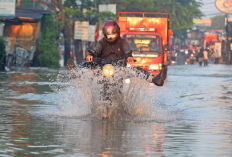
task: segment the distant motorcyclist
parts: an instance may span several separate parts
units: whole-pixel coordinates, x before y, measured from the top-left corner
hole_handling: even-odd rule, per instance
[[[115,60],[126,59],[127,62],[133,62],[133,58],[129,43],[124,39],[123,40],[120,36],[120,28],[117,22],[113,20],[108,20],[104,25],[102,31],[104,35],[104,37],[99,41],[94,49],[96,56],[101,58],[102,59],[111,59]],[[147,80],[154,83],[155,85],[159,86],[163,86],[165,77],[166,70],[166,66],[161,70],[160,74],[155,77],[154,77],[149,73],[145,71],[143,71],[147,76]],[[92,62],[93,60],[93,55],[89,54],[86,58],[87,61]],[[142,70],[141,68],[137,68],[137,69]]]
[[[176,64],[176,54],[174,50],[172,50],[171,53],[171,65],[174,64]]]

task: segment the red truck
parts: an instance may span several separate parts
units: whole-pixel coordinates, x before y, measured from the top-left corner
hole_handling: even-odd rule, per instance
[[[133,50],[132,54],[136,61],[137,62],[129,63],[129,66],[139,67],[145,70],[154,75],[158,74],[164,65],[167,65],[167,51],[170,46],[171,42],[171,38],[170,38],[173,34],[171,29],[169,29],[169,15],[166,13],[160,13],[138,12],[118,12],[118,21],[120,28],[121,37],[125,39],[129,42],[131,50]]]
[[[205,33],[205,35],[204,40],[208,42],[213,41],[213,42],[217,42],[218,40],[218,35],[217,34],[213,34]]]

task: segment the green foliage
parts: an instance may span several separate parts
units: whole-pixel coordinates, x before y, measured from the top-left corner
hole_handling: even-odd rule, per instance
[[[178,30],[174,31],[173,37],[174,35],[175,38],[179,38],[181,41],[185,41],[186,38],[187,40],[187,33],[188,35],[187,30],[190,30],[188,29],[180,29],[182,30]]]
[[[69,30],[68,33],[73,34],[72,21],[88,21],[93,24],[99,20],[105,21],[111,19],[116,19],[117,15],[113,15],[113,13],[108,11],[106,12],[99,13],[97,9],[99,4],[108,4],[108,3],[117,5],[117,11],[120,12],[124,11],[127,12],[151,12],[164,13],[168,13],[170,17],[170,27],[174,33],[174,37],[179,37],[183,40],[187,36],[186,29],[192,28],[193,22],[192,18],[201,18],[203,15],[200,10],[201,4],[202,6],[201,0],[93,0],[80,0],[82,5],[76,6],[76,0],[66,0],[63,6],[65,8],[65,12],[61,9],[60,15],[64,15],[65,19],[63,19],[62,31]],[[50,2],[47,2],[47,6],[54,10],[54,7],[50,5]],[[57,5],[58,8],[61,4]],[[69,53],[68,51],[64,53]],[[31,1],[37,1],[33,0]],[[53,1],[55,0],[50,0]]]
[[[56,21],[54,15],[47,15],[43,17],[41,24],[41,43],[39,47],[39,49],[42,53],[39,56],[39,62],[42,67],[58,68],[60,67],[59,62],[60,58],[58,50],[58,42],[59,32],[58,25],[61,23]]]
[[[77,20],[80,21],[86,20],[86,17],[95,16],[99,20],[104,22],[110,19],[112,20],[116,20],[116,15],[109,11],[105,12],[98,13],[95,8],[100,4],[106,4],[110,2],[112,4],[117,4],[117,12],[147,12],[168,13],[169,15],[170,23],[170,27],[174,34],[174,36],[179,38],[183,40],[187,38],[187,34],[186,30],[191,28],[193,24],[193,20],[192,19],[197,17],[200,18],[204,15],[200,10],[201,5],[202,5],[201,1],[195,0],[96,0],[92,4],[90,0],[81,0],[82,4],[78,9],[78,11],[73,12],[68,10],[65,12],[77,17]],[[70,8],[73,4],[75,0],[66,1],[66,7]],[[82,12],[83,9],[86,9],[87,11],[84,15]]]
[[[194,0],[125,0],[111,0],[111,3],[117,4],[117,11],[120,12],[152,12],[163,13],[167,13],[169,14],[170,24],[170,30],[171,28],[174,34],[174,37],[178,37],[182,39],[183,40],[187,38],[187,34],[186,30],[191,28],[193,24],[193,18],[197,17],[201,18],[203,14],[200,10],[200,8],[202,4],[200,1]]]
[[[0,63],[3,62],[4,58],[6,54],[5,48],[6,42],[3,38],[4,37],[0,36]]]
[[[99,13],[99,20],[105,22],[108,20],[116,20],[117,22],[117,16],[111,12],[110,11],[107,11]]]
[[[207,27],[207,30],[224,30],[225,28],[225,15],[219,15],[215,16],[211,18],[212,22],[211,27]]]
[[[64,6],[65,12],[67,15],[78,15],[83,16],[83,12],[79,9],[76,9],[65,7]]]
[[[90,21],[90,19],[95,18],[95,22],[96,22],[98,18],[100,21],[104,21],[104,22],[108,20],[117,20],[117,15],[113,14],[111,11],[107,11],[99,13],[98,14],[97,6],[100,4],[107,4],[108,2],[108,0],[95,0],[94,3],[90,0],[81,0],[82,4],[83,5],[77,6],[79,7],[72,5],[74,4],[74,0],[69,0],[71,1],[66,1],[64,5],[65,7],[65,14],[67,15],[71,15],[74,17],[75,21]]]
[[[155,6],[154,0],[125,0],[127,1],[123,0],[112,0],[111,3],[113,4],[117,4],[117,11],[120,12],[158,12],[157,8]]]
[[[138,12],[153,12],[168,13],[170,17],[170,26],[174,33],[177,30],[188,29],[186,28],[191,28],[193,24],[193,20],[192,22],[193,17],[200,17],[204,14],[200,11],[200,7],[202,3],[195,0],[125,0],[112,0],[112,3],[117,3],[117,11]]]
[[[33,3],[35,3],[35,2],[28,0],[21,0],[21,7],[26,8],[33,8]]]

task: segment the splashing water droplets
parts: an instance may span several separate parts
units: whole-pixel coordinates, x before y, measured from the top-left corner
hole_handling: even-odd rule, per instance
[[[149,120],[169,121],[178,119],[179,115],[171,110],[163,107],[160,103],[159,97],[156,97],[156,93],[158,87],[149,83],[145,80],[146,76],[142,73],[130,68],[114,67],[115,71],[114,76],[107,80],[109,84],[113,84],[115,85],[108,89],[112,93],[110,96],[111,104],[109,108],[110,118],[112,120],[146,121]],[[59,111],[51,113],[56,116],[75,117],[92,117],[95,119],[101,119],[101,107],[104,102],[100,101],[101,97],[101,93],[103,90],[103,84],[99,83],[103,80],[103,76],[94,74],[92,70],[85,68],[75,70],[76,79],[71,79],[71,75],[68,73],[60,72],[55,80],[62,83],[58,85],[52,85],[53,89],[58,95],[58,99],[55,100],[59,106]],[[124,80],[130,78],[130,83],[126,83]],[[101,69],[96,69],[99,71]]]

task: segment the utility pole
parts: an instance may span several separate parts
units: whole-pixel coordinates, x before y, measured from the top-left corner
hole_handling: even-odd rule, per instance
[[[227,60],[227,64],[230,64],[230,54],[231,56],[230,51],[230,43],[229,39],[230,35],[230,28],[231,30],[229,23],[229,14],[227,14],[227,22],[226,29],[227,27],[226,32],[227,36],[226,40],[227,46],[227,58],[228,56]]]
[[[99,4],[101,4],[101,0],[97,1],[99,2],[98,5],[96,1],[95,3],[97,10],[97,28],[98,34],[100,30],[99,29],[100,25],[99,16]],[[98,41],[96,39],[95,42],[95,46],[96,46]]]

